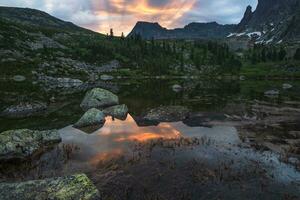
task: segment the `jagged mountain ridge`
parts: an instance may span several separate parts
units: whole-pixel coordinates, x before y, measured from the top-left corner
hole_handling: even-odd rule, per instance
[[[243,18],[239,24],[236,32],[230,35],[239,37],[244,36],[249,36],[257,42],[255,43],[280,43],[283,41],[300,41],[300,0],[259,0],[256,10],[252,12],[252,9],[249,5],[247,8]]]
[[[140,35],[144,39],[176,39],[218,39],[223,38],[236,29],[236,25],[221,25],[215,22],[205,23],[191,23],[183,28],[167,29],[163,27],[157,23],[143,22],[138,22],[128,36],[129,37],[136,35]]]
[[[280,43],[284,41],[300,41],[300,0],[258,0],[258,4],[256,10],[252,12],[252,6],[247,6],[244,16],[239,24],[235,25],[220,25],[215,22],[207,23],[192,23],[182,28],[174,29],[170,30],[162,27],[157,23],[143,22],[138,22],[128,36],[130,37],[138,33],[143,39],[152,39],[150,38],[159,39],[219,39],[239,37],[243,37],[247,40],[252,40],[258,43]]]

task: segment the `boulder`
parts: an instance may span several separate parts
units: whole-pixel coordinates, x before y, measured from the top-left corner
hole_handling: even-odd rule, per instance
[[[275,97],[279,95],[281,93],[277,90],[268,90],[270,91],[266,91],[264,94],[265,96],[270,97]]]
[[[75,128],[82,128],[92,126],[98,126],[102,127],[105,122],[105,116],[103,112],[95,108],[91,108],[81,117],[79,121],[75,124],[74,125]]]
[[[291,89],[293,86],[290,84],[285,83],[285,84],[282,85],[282,88],[286,90],[289,89]]]
[[[119,100],[118,96],[117,96],[111,92],[104,89],[99,88],[95,88],[87,92],[80,106],[83,110],[87,110],[91,108],[105,108],[111,106],[117,105],[119,104]]]
[[[61,138],[57,130],[40,131],[36,131],[25,129],[20,129],[18,130],[11,130],[0,133],[0,160],[25,160],[32,157],[37,154],[43,152],[43,150],[57,143],[61,142]]]
[[[35,199],[42,200],[54,199],[59,200],[72,200],[76,199],[87,200],[101,200],[99,192],[88,177],[84,174],[79,174],[77,175],[67,176],[63,177],[53,178],[41,180],[36,180],[23,182],[13,183],[0,183],[0,200],[10,200],[14,199],[23,200],[31,200]]]
[[[28,117],[39,114],[43,112],[47,109],[47,105],[45,103],[37,102],[23,102],[19,104],[11,106],[7,108],[2,112],[1,112],[0,116],[11,118],[21,118]]]
[[[149,111],[145,117],[144,116],[144,120],[153,121],[166,122],[170,122],[181,121],[185,119],[189,114],[189,110],[185,107],[181,106],[160,106],[162,107],[155,108]]]
[[[118,105],[107,108],[103,110],[103,113],[107,116],[111,116],[115,118],[122,119],[120,120],[125,120],[127,116],[128,112],[128,107],[124,104],[122,105]]]
[[[102,75],[101,74],[100,79],[104,81],[112,80],[115,78],[113,76],[107,75]]]
[[[182,91],[183,88],[181,88],[183,87],[177,84],[176,84],[172,86],[172,89],[174,92],[178,92]]]

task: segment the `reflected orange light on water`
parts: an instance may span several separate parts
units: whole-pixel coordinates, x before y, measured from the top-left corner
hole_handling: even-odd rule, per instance
[[[183,135],[177,130],[169,124],[165,123],[162,123],[157,126],[141,127],[138,126],[135,121],[130,114],[127,117],[124,121],[116,119],[114,120],[110,117],[106,117],[106,122],[102,129],[99,130],[98,134],[104,136],[108,136],[112,137],[115,142],[134,141],[138,141],[142,142],[147,141],[153,139],[164,138],[168,139],[181,137],[179,136]]]

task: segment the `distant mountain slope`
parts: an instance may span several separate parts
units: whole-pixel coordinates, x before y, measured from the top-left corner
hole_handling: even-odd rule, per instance
[[[168,29],[164,28],[157,23],[142,22],[138,22],[128,36],[129,37],[136,35],[140,35],[143,39],[152,39],[150,38],[159,39],[217,39],[226,37],[229,33],[235,30],[236,26],[234,25],[221,25],[215,22],[207,23],[191,23],[183,28],[172,29]]]
[[[54,17],[50,15],[45,12],[39,10],[27,8],[5,7],[0,6],[0,18],[4,19],[8,21],[34,27],[45,27],[50,28],[67,30],[74,31],[90,31],[88,30],[80,27],[73,24],[74,23],[64,21]]]
[[[243,18],[239,24],[237,29],[235,33],[234,33],[229,36],[239,36],[237,37],[245,36],[254,37],[254,40],[258,43],[280,43],[283,41],[300,41],[300,0],[259,0],[257,8],[253,13],[250,6],[247,8]]]

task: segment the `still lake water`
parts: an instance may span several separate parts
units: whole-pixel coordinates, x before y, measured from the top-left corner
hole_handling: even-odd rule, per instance
[[[102,87],[112,91],[118,95],[122,104],[126,104],[129,108],[129,114],[124,121],[107,117],[103,127],[91,134],[87,134],[71,126],[81,117],[83,113],[79,106],[86,91],[75,92],[70,94],[70,90],[63,90],[46,92],[38,86],[27,83],[2,82],[0,86],[1,108],[23,101],[40,101],[49,103],[48,111],[44,115],[25,119],[0,119],[0,131],[19,128],[42,129],[58,128],[63,140],[61,144],[42,156],[40,160],[32,163],[24,168],[12,168],[8,171],[1,171],[1,179],[9,181],[20,180],[27,180],[85,172],[89,176],[106,199],[282,199],[297,199],[300,195],[300,172],[291,165],[281,162],[280,155],[269,151],[258,151],[243,143],[239,136],[238,129],[232,125],[216,125],[211,127],[195,126],[191,127],[182,122],[174,122],[170,123],[162,122],[157,125],[147,126],[140,126],[135,118],[143,115],[150,109],[161,106],[176,105],[186,106],[192,111],[198,113],[211,113],[212,118],[219,118],[218,113],[236,113],[242,116],[245,111],[243,106],[257,100],[279,103],[289,101],[300,102],[300,81],[261,81],[255,80],[237,81],[170,79],[166,80],[156,79],[144,80],[117,80],[105,83],[99,83]],[[267,90],[279,90],[279,95],[271,98],[264,95]],[[176,83],[183,87],[183,91],[174,91],[172,87]],[[287,90],[282,87],[285,82],[294,86]],[[52,97],[56,100],[50,103]]]

